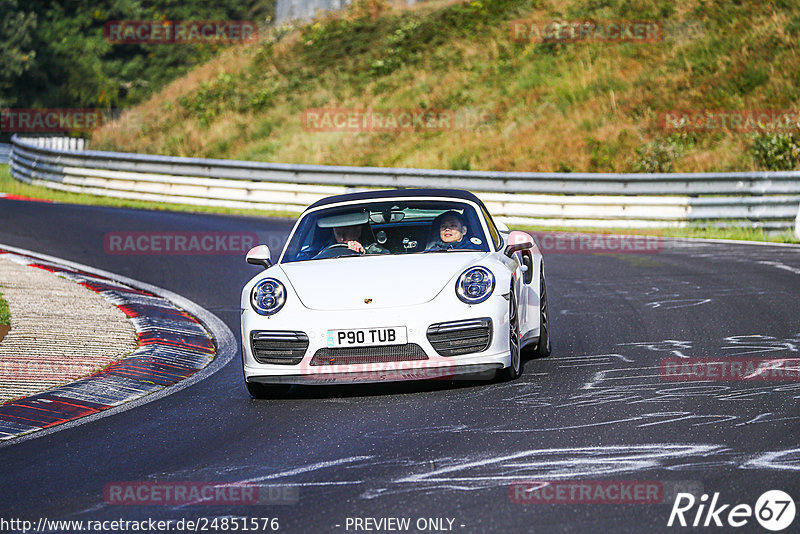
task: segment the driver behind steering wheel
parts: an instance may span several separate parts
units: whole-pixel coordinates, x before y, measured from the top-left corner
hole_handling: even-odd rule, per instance
[[[366,225],[355,225],[349,226],[334,227],[333,231],[336,243],[341,244],[346,244],[349,250],[362,254],[385,254],[390,252],[376,243],[372,243],[364,247],[360,241],[363,235],[366,235],[365,228]]]

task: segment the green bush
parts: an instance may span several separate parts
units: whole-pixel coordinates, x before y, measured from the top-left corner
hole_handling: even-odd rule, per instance
[[[753,143],[750,150],[752,156],[755,161],[761,168],[772,171],[784,171],[796,169],[800,160],[800,134],[794,133],[786,134],[763,134],[754,136]]]
[[[418,45],[425,41],[422,35],[423,25],[419,20],[411,19],[404,22],[385,39],[386,47],[382,58],[374,61],[371,66],[372,75],[386,75],[408,64],[414,63],[418,55]]]
[[[613,160],[616,153],[616,146],[612,143],[603,142],[593,137],[589,137],[585,139],[590,154],[588,172],[615,172],[616,170]]]
[[[758,87],[766,83],[769,79],[769,74],[764,70],[760,68],[751,66],[746,66],[744,69],[733,81],[740,94],[748,94]]]
[[[789,23],[785,26],[785,32],[790,35],[797,35],[800,31],[800,16],[794,16]]]
[[[674,161],[680,156],[680,149],[674,141],[669,139],[656,139],[635,150],[636,156],[632,163],[632,168],[633,172],[655,173],[668,172],[672,171]]]
[[[193,115],[197,117],[202,125],[207,126],[223,109],[229,105],[236,92],[236,84],[233,77],[229,74],[222,74],[215,79],[209,82],[205,82],[200,85],[199,89],[188,95],[184,95],[178,98],[178,103],[185,109]]]
[[[227,110],[242,112],[251,110],[258,111],[270,108],[274,99],[274,86],[262,87],[254,92],[249,91],[250,84],[244,77],[223,73],[213,80],[202,83],[198,89],[189,95],[180,96],[177,101],[187,112],[199,119],[201,125],[208,126],[218,115]]]

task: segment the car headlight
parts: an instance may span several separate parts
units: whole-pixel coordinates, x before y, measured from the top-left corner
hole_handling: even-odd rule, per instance
[[[460,300],[468,304],[476,304],[484,301],[491,295],[495,285],[495,277],[489,269],[482,267],[472,267],[461,274],[456,284],[456,292]]]
[[[258,282],[251,291],[250,300],[252,308],[261,315],[272,315],[278,312],[284,306],[286,299],[286,290],[284,285],[278,280],[271,278],[267,278]]]

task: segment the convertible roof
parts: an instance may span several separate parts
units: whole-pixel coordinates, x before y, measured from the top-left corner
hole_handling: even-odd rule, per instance
[[[333,196],[322,199],[309,206],[307,210],[331,204],[359,200],[376,199],[404,198],[409,197],[445,197],[454,199],[467,200],[476,203],[482,207],[483,205],[479,198],[469,191],[454,189],[396,189],[394,190],[378,190],[353,193]]]

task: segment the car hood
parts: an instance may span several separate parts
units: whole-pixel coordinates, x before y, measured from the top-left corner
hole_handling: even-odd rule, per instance
[[[394,256],[349,257],[279,264],[304,306],[317,310],[345,310],[407,306],[425,303],[436,297],[455,276],[487,254],[486,252],[449,252]]]

